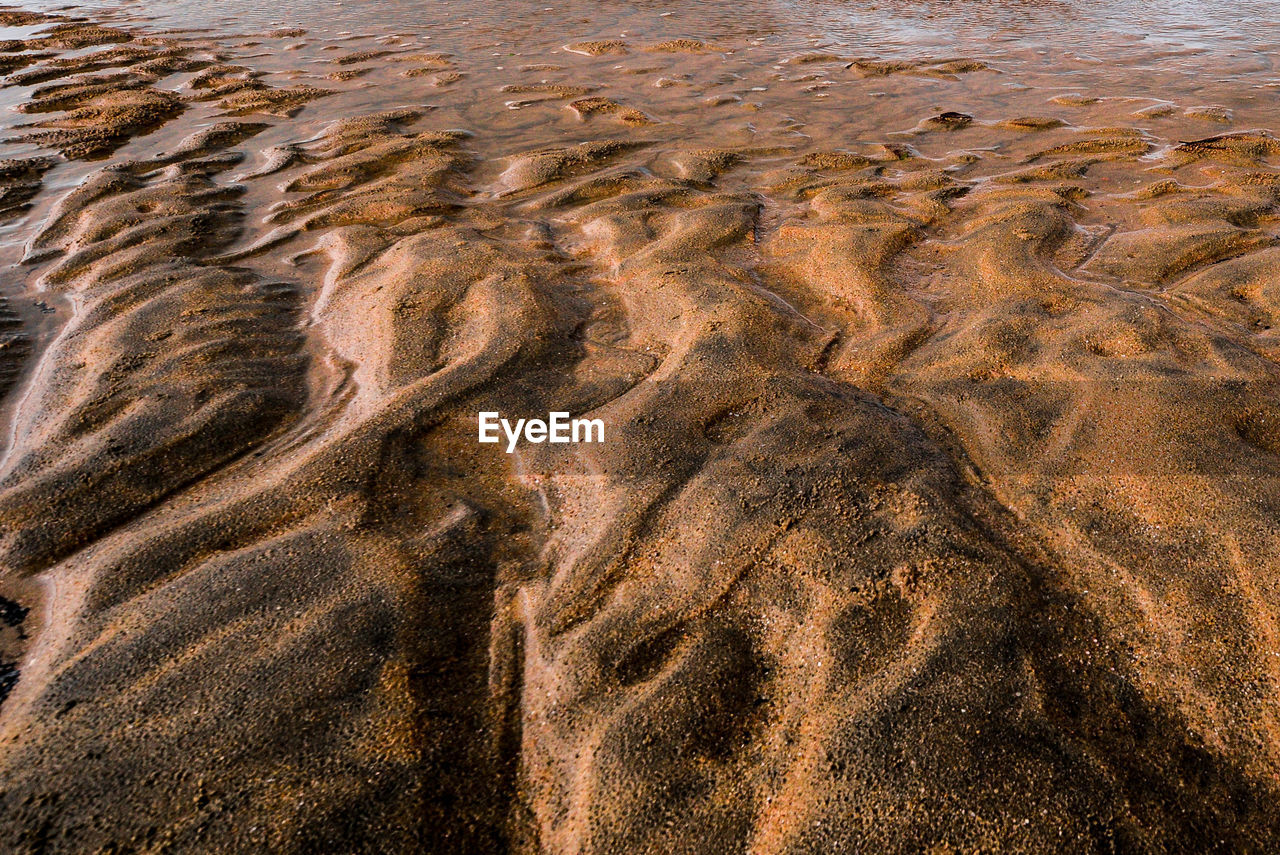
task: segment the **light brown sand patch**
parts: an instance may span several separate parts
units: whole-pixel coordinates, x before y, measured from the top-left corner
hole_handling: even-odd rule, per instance
[[[1233,113],[1225,107],[1212,105],[1201,106],[1189,107],[1184,110],[1184,115],[1191,118],[1223,124],[1231,124]]]
[[[566,50],[573,52],[587,54],[592,56],[613,55],[620,55],[628,53],[627,44],[621,40],[599,40],[595,41],[578,42],[564,46]]]
[[[572,101],[568,106],[584,120],[599,115],[606,115],[616,119],[624,124],[635,126],[653,124],[654,120],[643,112],[620,103],[612,99],[601,97],[592,97]]]
[[[681,38],[667,41],[645,47],[645,51],[663,53],[693,53],[718,52],[722,49],[702,41],[694,39]]]

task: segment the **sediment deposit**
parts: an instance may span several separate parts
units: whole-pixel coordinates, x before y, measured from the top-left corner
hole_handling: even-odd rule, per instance
[[[0,208],[7,275],[0,293],[0,407],[7,429],[0,478],[0,849],[13,852],[170,851],[388,852],[1273,851],[1280,843],[1280,574],[1280,352],[1279,141],[1259,106],[1121,93],[1037,89],[1035,72],[983,57],[878,58],[810,49],[763,62],[748,44],[691,38],[582,40],[501,62],[390,37],[326,44],[296,30],[225,41],[9,10],[0,25],[35,30],[0,46],[11,157],[0,162]],[[501,447],[476,441],[479,411],[525,417],[563,411],[605,423],[605,443]]]

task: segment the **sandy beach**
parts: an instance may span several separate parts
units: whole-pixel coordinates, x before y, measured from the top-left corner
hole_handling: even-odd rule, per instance
[[[1280,72],[1280,24],[1261,6],[1174,3],[775,4],[496,6],[457,3],[113,4],[33,4],[0,9],[0,853],[380,853],[1273,852],[1280,849]],[[556,425],[556,412],[600,426],[600,441],[540,440],[533,431],[483,443],[485,414]]]

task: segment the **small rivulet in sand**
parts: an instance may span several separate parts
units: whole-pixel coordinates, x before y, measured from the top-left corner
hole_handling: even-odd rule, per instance
[[[1083,60],[1068,90],[1046,88],[1034,69],[976,57],[877,58],[816,51],[764,61],[747,40],[556,33],[544,56],[501,57],[487,45],[351,37],[336,47],[293,28],[255,39],[168,34],[10,9],[0,68],[10,100],[0,180],[0,740],[0,852],[230,852],[337,853],[1268,852],[1280,849],[1280,206],[1280,111],[1205,83],[1180,101],[1172,73],[1162,100],[1115,94]],[[477,442],[478,413],[533,419],[564,412],[602,425],[601,442]]]

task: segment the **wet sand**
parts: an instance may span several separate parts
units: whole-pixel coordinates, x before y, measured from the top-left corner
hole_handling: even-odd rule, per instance
[[[161,12],[105,5],[91,16],[0,10],[0,341],[0,852],[1272,852],[1280,845],[1280,450],[1280,120],[1272,53],[1225,39],[1210,47],[1125,38],[1080,49],[1043,40],[964,39],[963,52],[886,41],[882,52],[830,38],[782,37],[755,19],[711,27],[636,6],[538,29],[519,18],[463,30],[316,32],[282,23],[253,33],[173,31]],[[605,423],[605,443],[479,445],[478,412],[535,418],[558,410]]]

